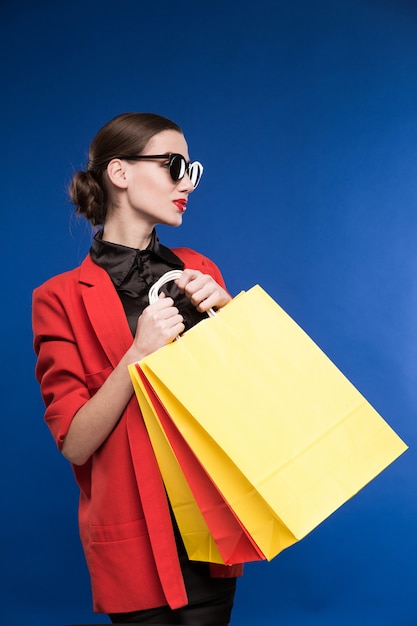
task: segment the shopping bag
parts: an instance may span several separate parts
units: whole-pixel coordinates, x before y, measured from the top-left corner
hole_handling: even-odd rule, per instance
[[[242,526],[179,433],[154,395],[147,382],[141,375],[140,371],[133,368],[131,374],[136,394],[144,415],[144,419],[165,485],[189,559],[218,563],[233,564],[261,560],[265,557]]]
[[[131,376],[135,392],[149,436],[170,501],[188,555],[191,560],[195,560],[223,564],[224,562],[215,543],[208,527],[191,491],[182,471],[174,455],[167,439],[154,416],[153,407],[144,392],[138,376],[131,372]]]
[[[144,375],[173,422],[227,502],[267,559],[272,558],[284,548],[301,539],[362,488],[406,450],[407,446],[321,350],[260,286],[256,286],[235,298],[216,315],[199,323],[176,341],[141,360],[136,366]]]

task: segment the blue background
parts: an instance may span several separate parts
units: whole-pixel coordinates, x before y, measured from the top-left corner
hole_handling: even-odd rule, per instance
[[[413,0],[300,0],[284,1],[160,0],[156,2],[92,0],[19,2],[2,0],[0,7],[1,97],[2,119],[0,162],[3,238],[2,359],[1,474],[2,478],[0,620],[9,626],[32,624],[45,626],[106,620],[92,613],[88,577],[80,547],[76,520],[77,494],[69,465],[57,452],[43,420],[43,407],[35,379],[30,318],[31,290],[52,275],[76,266],[89,250],[90,227],[75,219],[65,191],[73,170],[84,165],[90,139],[108,119],[126,110],[153,111],[172,118],[184,128],[192,156],[205,164],[203,183],[192,198],[181,230],[159,229],[164,244],[190,246],[210,256],[221,268],[232,294],[259,282],[313,338],[411,447],[404,455],[310,535],[269,563],[250,564],[240,584],[232,624],[411,626],[417,625],[416,455],[417,271],[417,3]]]

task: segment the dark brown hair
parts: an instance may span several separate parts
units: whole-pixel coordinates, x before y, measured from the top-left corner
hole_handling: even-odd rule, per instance
[[[76,207],[76,213],[83,216],[95,226],[103,224],[106,218],[107,210],[108,196],[105,173],[108,163],[119,154],[140,155],[153,136],[165,130],[173,130],[182,133],[180,127],[169,119],[150,113],[133,113],[121,114],[111,120],[99,130],[91,143],[89,153],[89,159],[86,171],[76,171],[69,186],[69,193],[71,201]]]

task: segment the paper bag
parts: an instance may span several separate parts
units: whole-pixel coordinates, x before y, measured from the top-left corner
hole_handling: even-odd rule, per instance
[[[173,343],[148,356],[137,364],[174,424],[243,526],[266,557],[271,559],[284,548],[302,538],[357,492],[407,449],[404,443],[358,391],[295,322],[258,285],[235,298],[214,317],[202,321]]]

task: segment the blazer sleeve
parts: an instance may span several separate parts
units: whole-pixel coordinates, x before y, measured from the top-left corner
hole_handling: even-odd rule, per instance
[[[208,274],[223,288],[227,290],[223,277],[218,267],[211,259],[189,248],[176,248],[172,251],[183,261],[185,269],[193,269],[201,271],[203,273]]]
[[[38,358],[35,373],[40,384],[41,392],[46,407],[45,420],[60,450],[73,417],[80,408],[91,396],[88,388],[81,358],[69,319],[63,302],[58,293],[44,285],[36,289],[33,294],[32,318],[34,337],[34,348]]]

